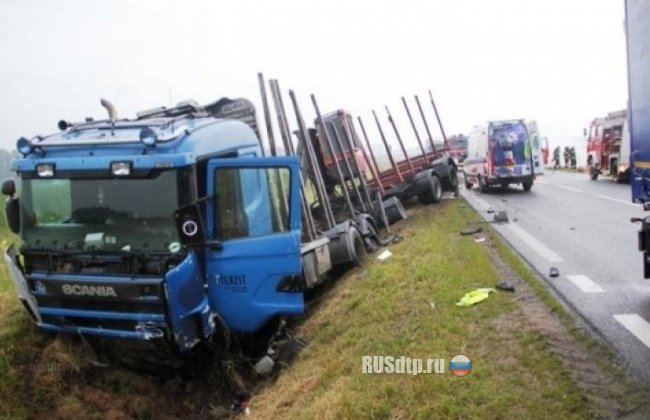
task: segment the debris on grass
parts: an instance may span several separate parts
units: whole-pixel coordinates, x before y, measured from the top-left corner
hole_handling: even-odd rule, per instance
[[[559,269],[555,267],[551,267],[549,272],[549,276],[553,278],[559,277]]]
[[[456,303],[456,306],[471,306],[477,303],[481,302],[485,300],[489,297],[489,293],[496,290],[492,288],[481,288],[474,290],[467,293]]]
[[[511,293],[515,292],[515,288],[509,281],[505,280],[502,281],[496,285],[496,289],[503,291],[511,292]]]
[[[484,237],[478,237],[474,239],[474,242],[477,243],[482,243],[486,241],[486,238]]]
[[[387,250],[384,250],[383,252],[378,255],[377,259],[380,261],[384,261],[391,257],[393,255],[391,251]]]
[[[482,228],[479,226],[473,225],[471,225],[461,231],[460,234],[463,236],[467,236],[476,234],[482,232]]]
[[[432,301],[430,301],[429,304],[431,308],[431,309],[435,309],[436,307],[435,303]]]

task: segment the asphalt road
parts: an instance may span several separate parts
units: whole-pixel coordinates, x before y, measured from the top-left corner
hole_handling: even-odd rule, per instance
[[[516,250],[539,272],[550,287],[613,347],[633,375],[650,387],[650,280],[643,279],[642,254],[637,248],[638,225],[630,223],[630,218],[644,215],[641,207],[630,202],[630,185],[615,183],[606,177],[594,182],[585,174],[547,171],[545,175],[538,177],[531,191],[527,193],[519,186],[511,186],[507,189],[497,188],[483,195],[475,187],[472,191],[462,190],[463,196],[489,221],[494,215],[487,213],[488,208],[507,211],[510,222],[493,225]],[[550,267],[559,268],[560,277],[549,278]]]

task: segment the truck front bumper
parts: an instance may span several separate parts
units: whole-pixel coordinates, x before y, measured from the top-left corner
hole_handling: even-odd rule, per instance
[[[17,260],[18,254],[13,244],[5,255],[18,296],[39,327],[45,331],[148,341],[164,341],[183,351],[194,347],[201,339],[209,337],[216,328],[194,254],[189,254],[182,262],[162,276],[137,276],[91,275],[76,273],[53,273],[34,271],[25,275]]]

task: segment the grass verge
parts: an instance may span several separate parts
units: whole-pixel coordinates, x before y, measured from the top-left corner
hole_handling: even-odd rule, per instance
[[[499,292],[478,305],[462,308],[454,305],[465,292],[482,287],[493,287],[501,277],[483,244],[477,244],[471,236],[460,236],[459,232],[470,223],[480,223],[480,217],[461,200],[443,202],[441,206],[421,208],[420,214],[405,223],[403,234],[405,241],[390,248],[394,256],[381,263],[374,261],[358,273],[348,277],[330,292],[329,300],[302,325],[300,333],[312,343],[294,365],[253,399],[253,410],[262,418],[450,418],[591,418],[599,413],[594,411],[593,402],[576,382],[544,336],[529,328],[503,328],[521,323],[521,310],[513,295]],[[447,368],[444,374],[362,374],[362,355],[406,356],[413,358],[443,358],[447,361],[456,354],[465,354],[472,360],[473,370],[467,377],[459,378],[452,375]],[[525,265],[488,229],[491,240],[503,256],[542,298],[548,306],[544,311],[557,313],[574,332],[573,320],[539,283]],[[593,343],[581,336],[587,352],[594,349]],[[611,376],[612,386],[619,387],[620,376]],[[635,406],[633,402],[625,401],[621,407]]]

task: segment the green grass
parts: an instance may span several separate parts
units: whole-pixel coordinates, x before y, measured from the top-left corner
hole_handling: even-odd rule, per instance
[[[454,305],[462,295],[475,288],[493,286],[499,278],[484,246],[458,234],[468,223],[479,222],[479,216],[459,199],[424,208],[399,228],[406,240],[389,248],[395,255],[380,264],[371,255],[369,263],[325,292],[325,298],[300,327],[299,334],[311,342],[305,353],[273,383],[267,384],[252,400],[253,416],[268,418],[584,418],[594,415],[588,401],[541,336],[529,330],[508,327],[508,321],[519,309],[511,294],[497,293],[474,307],[462,308]],[[17,300],[3,265],[0,272],[0,418],[100,418],[120,415],[133,418],[196,417],[203,407],[220,414],[226,413],[217,399],[219,384],[208,380],[182,385],[164,385],[119,368],[101,369],[90,366],[84,359],[78,343],[49,337],[34,328]],[[369,375],[361,373],[361,355],[385,355],[449,359],[460,352],[470,357],[475,368],[467,378],[456,378],[448,372],[438,375]],[[524,263],[488,228],[486,232],[501,254],[584,344],[587,351],[608,356],[603,348],[574,326],[573,320],[537,280]],[[35,372],[32,367],[52,363],[81,367],[79,372]],[[612,384],[624,383],[620,369]],[[5,247],[10,234],[0,226]],[[208,396],[198,402],[197,394]]]
[[[305,322],[301,332],[311,343],[300,359],[271,386],[253,399],[253,406],[261,417],[330,418],[374,417],[378,418],[584,418],[592,416],[591,408],[580,388],[575,385],[542,336],[531,331],[503,328],[503,321],[515,313],[519,306],[508,293],[493,293],[489,299],[473,307],[461,308],[454,305],[465,292],[481,287],[492,287],[499,278],[483,246],[475,243],[472,237],[463,237],[458,234],[468,223],[478,221],[478,215],[457,201],[445,201],[441,206],[429,207],[407,223],[403,233],[406,241],[391,247],[393,257],[382,263],[371,263],[364,275],[352,275],[331,292],[331,299]],[[460,352],[471,358],[474,367],[469,377],[457,378],[448,372],[440,375],[370,375],[361,373],[361,357],[366,354],[449,359]],[[547,296],[552,310],[559,311],[558,306]],[[530,280],[530,274],[519,262],[519,268]]]

